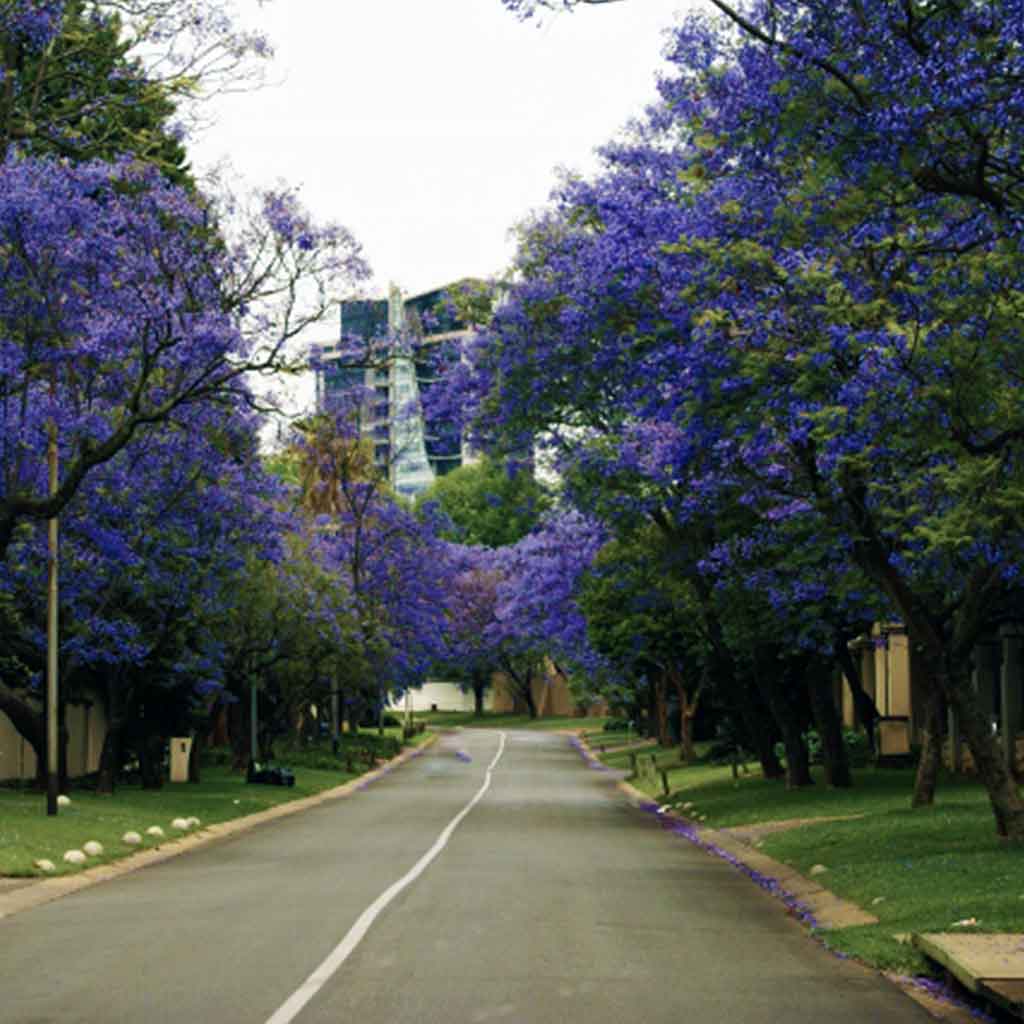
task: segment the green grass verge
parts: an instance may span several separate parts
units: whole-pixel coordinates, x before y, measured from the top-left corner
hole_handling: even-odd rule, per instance
[[[680,769],[679,751],[678,747],[662,748],[653,740],[641,742],[634,734],[627,750],[612,750],[607,753],[600,753],[599,748],[602,743],[607,747],[612,748],[626,744],[625,735],[620,733],[602,733],[601,736],[589,735],[585,739],[602,762],[615,769],[630,772],[635,758],[649,762],[653,755],[658,770],[665,769],[670,772]],[[662,793],[660,777],[631,780],[632,784],[655,796]],[[697,771],[694,766],[687,770],[691,772]]]
[[[987,799],[979,786],[946,781],[932,808],[909,809],[910,773],[906,773],[906,786],[898,809],[890,806],[894,794],[887,787],[880,795],[877,810],[869,807],[869,797],[859,801],[864,818],[805,826],[764,838],[763,851],[807,874],[812,865],[822,862],[830,871],[817,879],[838,895],[864,907],[880,919],[877,925],[831,930],[822,935],[829,946],[885,969],[919,973],[929,969],[923,957],[899,938],[913,932],[949,931],[955,922],[975,918],[978,932],[1024,932],[1024,851],[1009,848],[995,835],[993,819]]]
[[[827,789],[818,777],[816,786],[794,791],[762,778],[754,768],[734,781],[730,767],[701,763],[680,767],[677,751],[651,747],[660,767],[668,769],[671,796],[662,797],[660,777],[630,780],[654,798],[680,808],[686,803],[693,805],[683,813],[702,817],[704,825],[719,828],[812,818],[810,823],[762,836],[760,850],[807,875],[814,864],[824,864],[829,871],[815,880],[878,917],[879,924],[821,931],[827,946],[882,969],[927,974],[930,964],[903,939],[910,933],[949,930],[955,922],[975,917],[978,931],[1024,932],[1024,851],[1007,846],[997,837],[986,794],[975,780],[952,776],[942,777],[933,807],[910,809],[914,770],[864,768],[855,772],[855,785],[847,790]],[[613,767],[629,769],[628,755],[604,755],[601,760]],[[812,820],[857,815],[841,822]]]
[[[479,716],[471,712],[419,712],[414,715],[415,720],[425,722],[429,728],[443,728],[466,727],[471,728],[530,729],[539,731],[593,729],[599,730],[604,724],[605,718],[551,717],[532,719],[527,715],[487,712]]]
[[[0,876],[25,877],[43,874],[33,865],[37,859],[50,859],[56,866],[55,875],[75,873],[83,869],[63,862],[64,851],[80,848],[89,839],[102,843],[105,853],[89,860],[86,866],[107,863],[172,840],[178,834],[170,827],[173,818],[196,816],[204,826],[238,818],[339,786],[369,769],[361,762],[353,773],[345,772],[343,761],[335,761],[328,750],[282,751],[275,763],[292,766],[297,780],[294,788],[247,784],[243,776],[232,774],[226,764],[203,764],[201,784],[166,784],[161,790],[143,790],[136,786],[120,786],[112,797],[101,797],[86,789],[71,790],[72,803],[55,817],[45,816],[45,796],[32,791],[0,788]],[[142,847],[127,847],[120,839],[126,831],[137,831],[143,835]],[[159,824],[167,838],[158,841],[145,835],[146,828]],[[419,745],[430,738],[428,733],[413,737],[407,745]],[[400,729],[384,730],[400,739]],[[366,730],[366,736],[375,735],[375,730]]]

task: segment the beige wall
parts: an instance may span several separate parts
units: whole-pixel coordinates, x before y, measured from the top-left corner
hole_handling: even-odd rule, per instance
[[[912,717],[910,654],[909,640],[906,634],[892,634],[889,640],[890,686],[890,715]]]
[[[876,704],[881,715],[911,717],[910,657],[908,639],[901,627],[881,627],[877,624],[872,632],[877,638],[884,628],[888,636],[888,644],[875,647],[875,662]]]
[[[4,712],[0,712],[0,780],[25,779],[34,779],[36,771],[36,758],[32,748],[20,735]]]
[[[859,659],[865,690],[874,698],[879,714],[884,717],[905,717],[910,719],[912,735],[916,737],[921,712],[919,686],[914,687],[909,641],[903,627],[897,624],[885,624],[875,623],[870,640],[853,653]],[[842,717],[844,725],[853,728],[855,721],[854,707],[848,688],[844,680],[842,699]],[[887,638],[887,643],[879,643],[883,633]]]
[[[456,682],[428,681],[418,688],[412,688],[409,692],[409,703],[413,712],[430,711],[435,704],[439,711],[473,711],[475,707],[475,698],[472,690],[463,691]],[[407,708],[405,695],[389,700],[388,709],[393,713],[401,713]],[[484,709],[488,711],[493,710],[493,693],[489,688],[484,694]]]
[[[533,700],[539,717],[564,717],[576,714],[576,706],[566,680],[549,662],[545,667],[545,673],[532,681]],[[509,684],[507,677],[502,673],[496,673],[492,676],[493,710],[497,712],[513,712],[527,714],[526,704],[516,697]]]
[[[107,730],[107,722],[104,708],[99,702],[93,702],[91,706],[79,705],[71,705],[67,711],[67,721],[69,732],[68,764],[70,777],[76,777],[97,771]]]
[[[90,705],[69,705],[66,712],[66,722],[69,733],[68,758],[68,770],[71,777],[78,777],[98,770],[101,751],[106,734],[107,724],[104,709],[98,701]],[[0,712],[0,780],[33,779],[36,773],[36,758],[30,745],[23,740],[6,715]]]
[[[855,728],[856,724],[856,720],[854,706],[852,696],[848,682],[844,674],[841,680],[841,718],[844,728],[851,729]]]

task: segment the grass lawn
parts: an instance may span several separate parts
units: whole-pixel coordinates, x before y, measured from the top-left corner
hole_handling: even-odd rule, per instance
[[[669,771],[680,768],[678,747],[662,748],[653,740],[642,742],[634,734],[630,742],[630,749],[601,754],[599,750],[600,744],[611,748],[627,744],[625,733],[601,733],[600,735],[588,734],[585,739],[602,762],[617,770],[632,771],[633,757],[649,761],[653,755],[658,769],[664,768]],[[662,793],[660,780],[656,778],[652,783],[645,780],[633,780],[632,784],[649,792],[654,796]],[[689,772],[697,771],[695,767],[690,767]]]
[[[814,864],[824,864],[829,871],[815,880],[879,917],[879,924],[820,932],[827,945],[883,969],[925,974],[929,968],[924,958],[899,938],[909,933],[948,930],[955,922],[975,917],[978,931],[1024,932],[1024,850],[1007,847],[997,836],[986,795],[976,780],[943,776],[932,808],[910,809],[913,769],[857,769],[853,789],[829,790],[821,784],[795,791],[762,778],[755,768],[734,782],[730,767],[701,764],[679,767],[677,750],[656,750],[661,767],[670,767],[671,805],[693,804],[686,814],[703,816],[705,825],[718,828],[774,822],[858,815],[850,820],[813,822],[762,836],[761,851],[807,874]],[[660,801],[661,781],[657,779],[631,781]],[[627,755],[606,755],[601,759],[615,768],[629,768]]]
[[[415,721],[423,721],[431,728],[451,728],[458,727],[479,728],[518,729],[522,728],[542,731],[557,730],[601,729],[606,719],[601,717],[590,718],[568,717],[551,717],[532,719],[527,715],[519,715],[508,713],[485,712],[480,717],[471,712],[439,712],[417,712],[414,716]]]
[[[57,867],[55,874],[69,874],[82,869],[62,861],[65,850],[78,849],[88,840],[100,841],[105,853],[88,861],[88,866],[119,860],[137,849],[150,848],[172,839],[177,834],[170,824],[175,817],[198,817],[204,826],[252,814],[278,804],[305,797],[343,784],[368,769],[361,761],[350,774],[326,751],[309,751],[292,755],[283,751],[277,763],[293,766],[296,778],[295,787],[246,784],[243,776],[232,774],[226,764],[204,763],[201,784],[166,784],[162,790],[143,790],[137,786],[119,786],[114,797],[101,797],[86,789],[71,789],[71,807],[61,808],[57,817],[45,816],[45,795],[26,790],[0,788],[0,876],[30,876],[43,874],[33,866],[37,859],[50,859]],[[120,841],[126,831],[136,831],[143,835],[142,847],[128,847]],[[145,835],[146,828],[159,824],[167,837],[157,841]],[[426,733],[412,738],[407,745],[418,745],[430,738]],[[400,729],[384,730],[400,740]],[[366,730],[367,736],[375,735],[375,730]]]

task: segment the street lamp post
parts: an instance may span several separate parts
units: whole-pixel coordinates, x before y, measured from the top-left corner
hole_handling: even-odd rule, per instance
[[[258,686],[256,680],[250,677],[250,765],[254,765],[258,757],[258,726],[259,722],[258,703]]]
[[[340,693],[335,683],[332,687],[330,692],[331,704],[331,734],[332,752],[335,756],[339,753],[340,745]]]
[[[58,812],[59,777],[58,758],[58,571],[59,565],[58,518],[55,514],[48,521],[48,589],[47,612],[47,699],[46,704],[47,720],[46,724],[47,784],[47,816],[55,816]],[[56,422],[51,420],[49,427],[48,457],[49,495],[54,497],[58,488],[58,455]]]

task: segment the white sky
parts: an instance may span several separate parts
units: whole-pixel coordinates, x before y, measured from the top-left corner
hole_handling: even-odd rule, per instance
[[[226,156],[250,185],[269,185],[281,180],[300,187],[302,199],[318,220],[342,222],[361,240],[381,295],[392,280],[410,295],[465,276],[487,276],[501,270],[511,258],[508,228],[547,199],[557,164],[583,170],[593,165],[591,153],[652,98],[665,29],[683,0],[631,0],[547,17],[542,27],[517,21],[497,0],[276,0],[260,8],[257,0],[235,0],[243,22],[266,32],[277,49],[269,79],[279,83],[255,92],[219,97],[208,112],[214,123],[189,149],[199,170]]]

